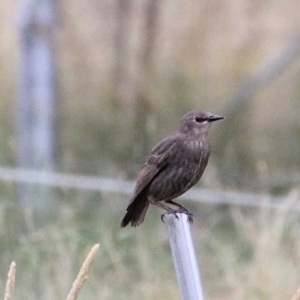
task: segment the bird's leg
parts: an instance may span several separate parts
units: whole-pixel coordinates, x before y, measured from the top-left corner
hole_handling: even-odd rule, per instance
[[[178,215],[177,217],[176,212],[179,212],[177,211],[176,211],[169,207],[163,204],[156,201],[149,197],[148,199],[150,203],[163,209],[167,211],[161,215],[161,219],[163,223],[163,217],[167,214],[173,214],[178,220]]]
[[[168,200],[167,203],[171,204],[177,207],[178,207],[178,208],[177,212],[182,213],[183,213],[187,214],[188,218],[188,220],[190,224],[193,223],[193,214],[189,212],[187,208],[186,208],[182,205],[178,203],[173,201],[174,200]]]
[[[166,202],[175,206],[179,208],[178,211],[183,212],[188,212],[187,208],[186,208],[182,205],[172,200],[170,200],[166,201]]]

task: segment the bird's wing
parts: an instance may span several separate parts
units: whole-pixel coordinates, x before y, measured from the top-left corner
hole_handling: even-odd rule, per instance
[[[166,165],[171,152],[176,142],[176,138],[172,138],[168,138],[163,140],[156,146],[152,149],[150,156],[147,161],[139,172],[136,185],[135,192],[130,202],[130,203],[134,201],[140,194],[151,182],[154,178]]]

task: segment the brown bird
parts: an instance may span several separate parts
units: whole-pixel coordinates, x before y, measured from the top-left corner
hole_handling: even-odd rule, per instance
[[[184,213],[188,215],[189,223],[193,221],[192,214],[183,206],[172,200],[184,193],[199,181],[206,167],[211,151],[207,135],[211,122],[223,119],[224,117],[197,110],[193,110],[184,115],[181,119],[178,130],[160,142],[153,148],[147,161],[139,172],[134,194],[129,203],[126,214],[121,223],[121,227],[126,227],[130,222],[132,226],[138,226],[143,222],[150,202],[151,203],[167,211],[162,216],[166,214]],[[168,203],[178,208],[176,210],[160,202]]]

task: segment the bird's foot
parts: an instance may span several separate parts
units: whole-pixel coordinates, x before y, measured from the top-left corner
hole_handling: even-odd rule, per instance
[[[189,212],[186,213],[188,217],[188,221],[191,225],[193,222],[193,214]]]
[[[193,214],[188,211],[185,207],[183,207],[177,210],[178,213],[182,213],[186,214],[188,218],[188,221],[191,225],[193,222]]]
[[[176,210],[169,210],[162,214],[161,217],[162,222],[164,223],[164,217],[167,215],[171,214],[175,216],[178,221],[179,219],[179,218],[177,214],[178,213],[182,213],[186,214],[188,218],[188,221],[191,225],[193,222],[193,214],[189,212],[186,208],[184,208],[180,209],[175,211]]]
[[[164,224],[164,218],[166,215],[170,215],[171,214],[175,216],[177,220],[178,219],[179,221],[179,217],[175,214],[179,211],[176,211],[172,209],[168,210],[161,215],[161,219]]]

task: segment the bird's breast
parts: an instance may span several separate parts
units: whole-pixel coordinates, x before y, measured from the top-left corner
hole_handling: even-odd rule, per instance
[[[205,139],[191,139],[186,141],[183,145],[185,149],[182,151],[185,153],[188,160],[195,163],[201,164],[201,161],[208,159],[208,158],[210,154],[210,146],[207,140]]]
[[[203,173],[208,161],[210,150],[208,142],[206,143],[202,140],[185,140],[185,141],[176,145],[176,146],[168,158],[168,162],[164,168],[154,179],[149,188],[148,193],[157,199],[164,200],[175,198],[182,194],[198,182]]]

